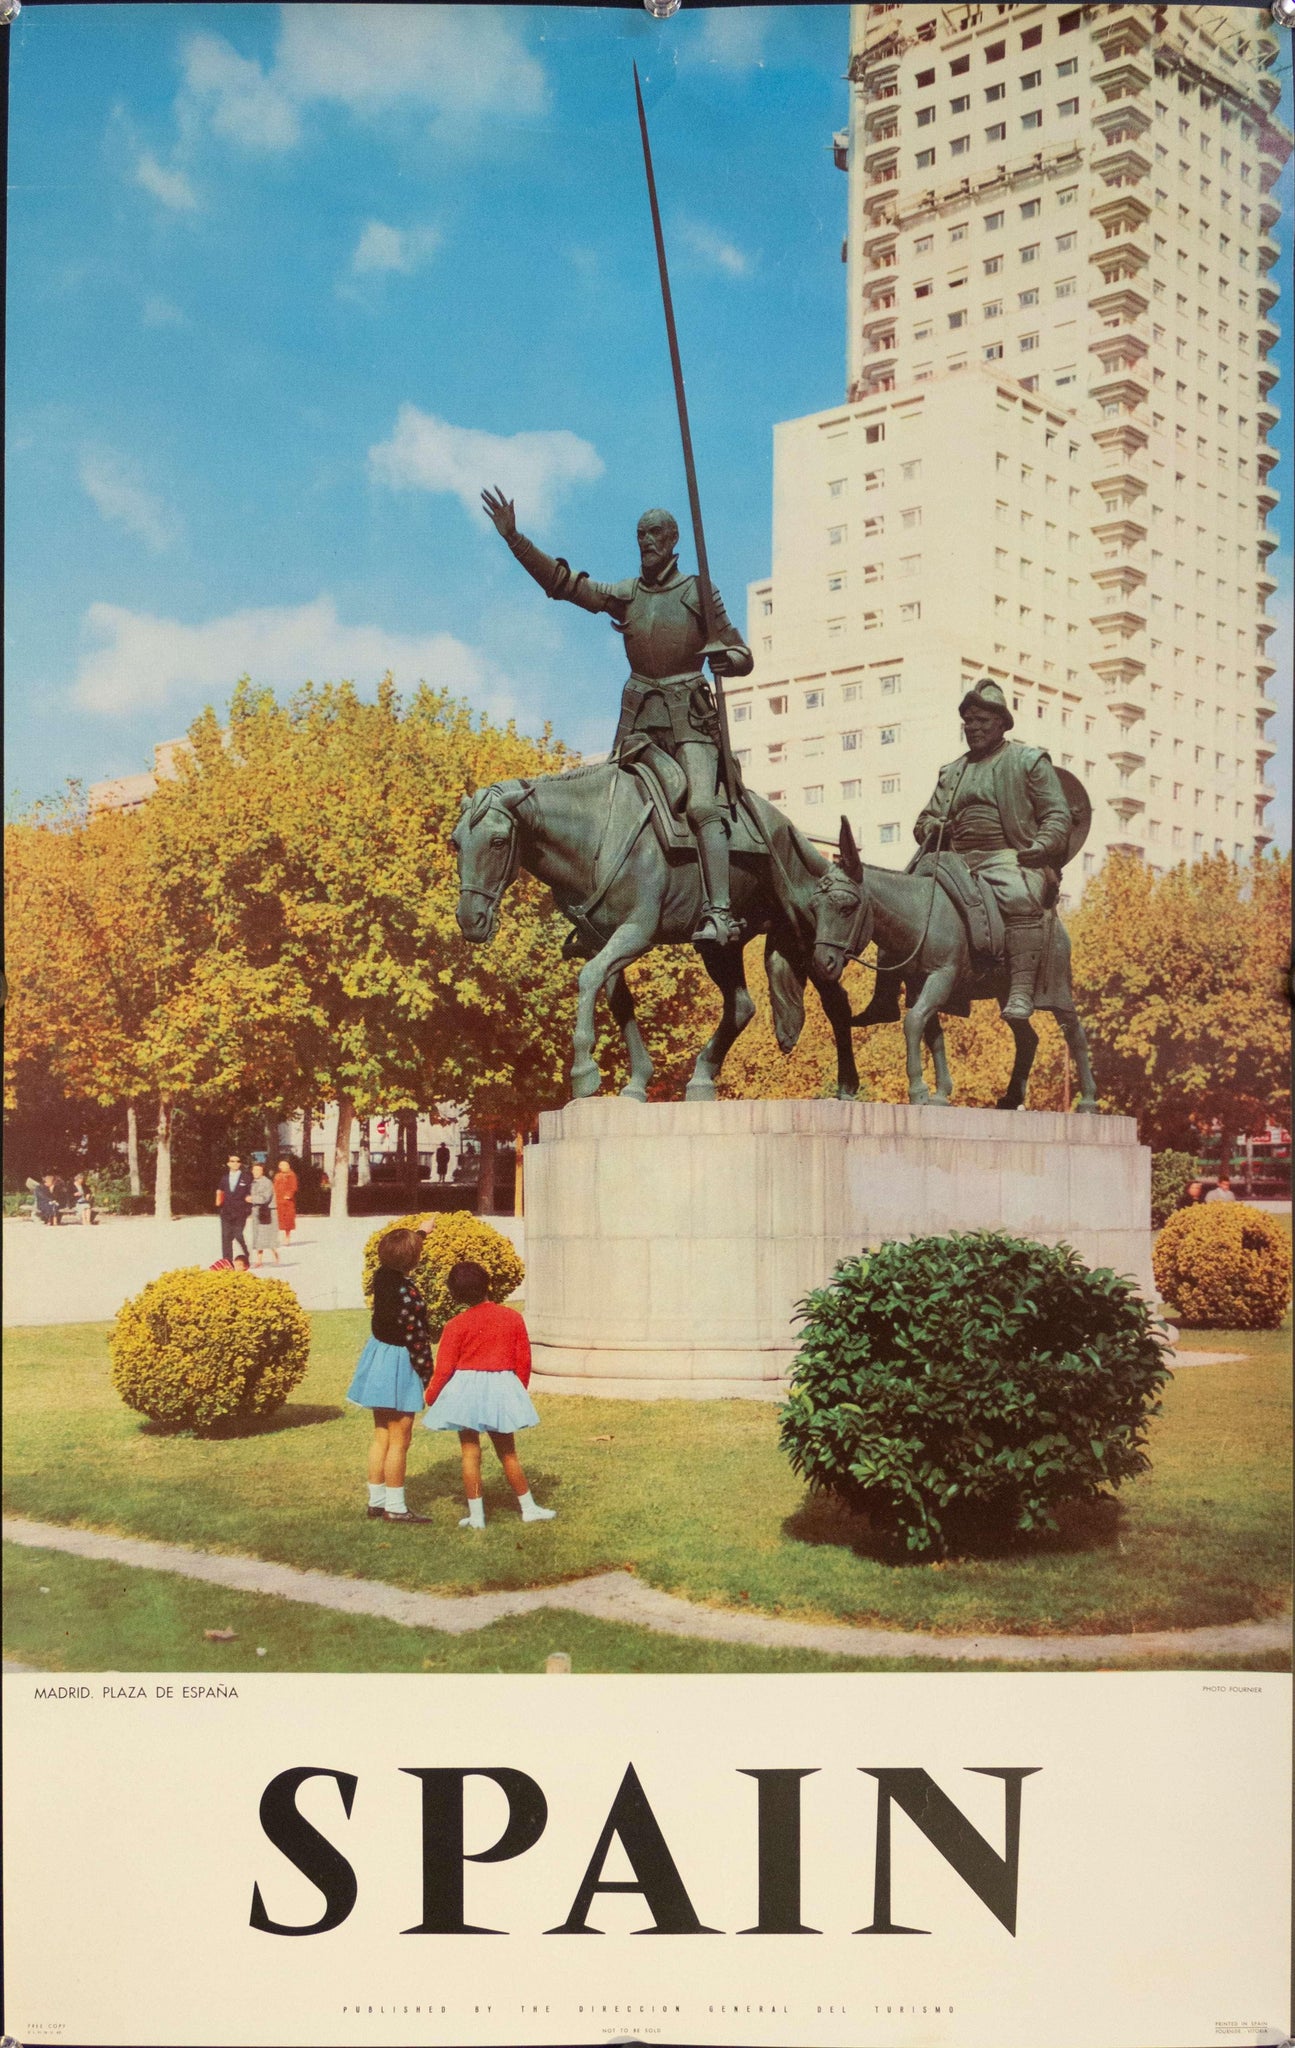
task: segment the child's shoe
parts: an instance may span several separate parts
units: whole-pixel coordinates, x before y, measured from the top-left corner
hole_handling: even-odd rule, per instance
[[[535,1502],[529,1491],[518,1497],[519,1507],[523,1521],[530,1522],[546,1521],[556,1518],[556,1511],[541,1506]]]
[[[481,1496],[467,1501],[468,1514],[459,1521],[460,1528],[467,1528],[483,1530],[485,1526],[484,1502]]]

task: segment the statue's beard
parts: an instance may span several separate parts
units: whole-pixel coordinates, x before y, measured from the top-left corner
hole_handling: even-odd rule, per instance
[[[650,564],[641,558],[641,570],[642,580],[650,585],[655,586],[664,582],[673,574],[677,567],[677,555],[673,552],[658,562]]]

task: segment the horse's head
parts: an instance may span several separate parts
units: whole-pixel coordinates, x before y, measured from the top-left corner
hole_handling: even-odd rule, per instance
[[[472,943],[482,943],[493,937],[500,899],[516,871],[518,856],[517,806],[529,792],[529,786],[520,782],[491,785],[463,798],[459,817],[450,838],[458,861],[460,893],[455,912],[462,935]]]
[[[841,821],[838,862],[831,865],[818,881],[813,899],[814,931],[814,969],[828,981],[838,982],[849,959],[859,957],[871,939],[873,910],[853,834],[844,816]]]

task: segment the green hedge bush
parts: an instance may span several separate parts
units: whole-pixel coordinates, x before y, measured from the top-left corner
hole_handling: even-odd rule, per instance
[[[109,1340],[113,1386],[129,1406],[161,1424],[207,1433],[271,1413],[280,1406],[306,1373],[310,1344],[310,1323],[291,1288],[284,1281],[192,1268],[164,1273],[119,1309]]]
[[[1220,1202],[1195,1205],[1172,1215],[1153,1246],[1153,1267],[1158,1288],[1184,1325],[1203,1328],[1278,1329],[1291,1299],[1291,1248],[1289,1238],[1270,1215],[1244,1204]]]
[[[983,1232],[893,1243],[839,1264],[831,1282],[799,1304],[806,1323],[789,1399],[780,1414],[781,1444],[812,1490],[833,1494],[918,1556],[943,1554],[951,1542],[970,1547],[981,1533],[1056,1529],[1055,1508],[1063,1501],[1097,1497],[1148,1467],[1143,1445],[1167,1372],[1162,1327],[1128,1279],[1106,1270],[1089,1271],[1074,1250]]]
[[[490,1299],[501,1302],[519,1286],[524,1275],[524,1264],[507,1237],[469,1210],[404,1216],[385,1224],[366,1240],[363,1257],[363,1288],[366,1299],[371,1299],[378,1244],[387,1231],[399,1228],[417,1229],[432,1224],[420,1262],[413,1275],[424,1295],[431,1332],[437,1338],[458,1307],[451,1298],[445,1281],[454,1264],[470,1259],[481,1265],[490,1277]]]
[[[1188,1184],[1199,1178],[1192,1155],[1179,1151],[1167,1150],[1153,1154],[1151,1168],[1151,1220],[1153,1228],[1160,1229],[1176,1210]]]

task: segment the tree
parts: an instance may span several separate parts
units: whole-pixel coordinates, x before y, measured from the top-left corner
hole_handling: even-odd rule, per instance
[[[1135,857],[1110,855],[1071,920],[1075,993],[1088,1033],[1103,1108],[1137,1116],[1143,1143],[1196,1151],[1204,1134],[1219,1126],[1226,1160],[1236,1134],[1289,1115],[1290,855],[1238,867],[1220,855],[1157,876]]]

